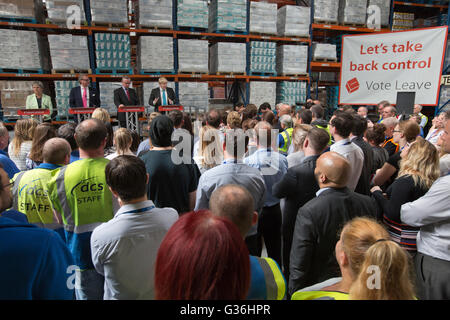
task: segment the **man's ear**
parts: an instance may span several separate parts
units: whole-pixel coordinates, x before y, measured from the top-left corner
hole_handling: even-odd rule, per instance
[[[118,193],[113,190],[112,190],[110,186],[108,186],[109,189],[114,196],[115,197],[118,199],[119,199],[119,197]]]
[[[146,181],[147,186],[149,182],[149,173],[147,173],[146,176],[147,176]]]
[[[258,214],[255,210],[252,214],[252,225],[251,223],[252,227],[254,224],[255,226],[258,220]]]

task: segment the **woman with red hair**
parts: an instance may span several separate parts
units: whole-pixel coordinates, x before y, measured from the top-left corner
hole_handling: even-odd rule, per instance
[[[250,270],[249,253],[238,229],[232,222],[224,218],[215,216],[208,210],[186,213],[171,227],[160,246],[157,257],[155,271],[155,282],[156,300],[241,300],[246,298],[250,283]]]

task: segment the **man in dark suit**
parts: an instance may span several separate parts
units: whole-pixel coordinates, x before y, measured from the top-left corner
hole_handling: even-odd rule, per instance
[[[168,82],[166,78],[162,77],[158,79],[159,87],[157,88],[152,89],[151,94],[149,100],[149,105],[151,105],[155,107],[155,111],[159,111],[156,109],[158,108],[162,105],[170,105],[175,104],[176,96],[174,91],[172,88],[168,88],[167,85]]]
[[[75,87],[71,89],[69,97],[69,104],[70,108],[95,108],[100,107],[100,97],[98,91],[92,87],[89,86],[90,80],[87,75],[83,74],[79,76],[79,80],[80,86]]]
[[[285,280],[289,281],[289,261],[295,223],[298,211],[305,203],[314,198],[316,193],[320,189],[314,175],[314,171],[316,167],[316,162],[322,152],[327,148],[329,140],[329,134],[323,129],[314,127],[308,132],[303,145],[303,150],[305,157],[302,163],[289,168],[287,172],[279,182],[273,185],[272,190],[274,196],[280,198],[285,198],[282,223],[283,247],[283,261]]]
[[[316,164],[315,175],[320,188],[315,197],[300,208],[296,219],[293,240],[290,257],[290,268],[289,291],[291,295],[298,290],[341,275],[335,256],[335,246],[338,240],[338,233],[347,221],[359,216],[365,216],[376,217],[376,205],[373,198],[353,192],[346,186],[349,179],[351,168],[350,164],[346,159],[336,152],[326,152],[319,157]]]
[[[367,130],[368,124],[367,119],[357,114],[353,116],[353,126],[350,138],[353,143],[360,147],[364,154],[364,159],[362,171],[357,185],[355,191],[356,192],[361,194],[370,195],[370,190],[369,186],[370,182],[372,169],[373,165],[373,150],[371,146],[363,139],[365,131]]]
[[[117,108],[127,106],[136,106],[140,104],[139,99],[135,90],[129,87],[131,83],[130,77],[124,76],[121,81],[122,87],[114,90],[114,102]],[[117,115],[120,127],[126,128],[126,114],[122,112],[118,112]]]

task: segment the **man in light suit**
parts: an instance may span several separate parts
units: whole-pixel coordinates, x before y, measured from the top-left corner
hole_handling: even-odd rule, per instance
[[[26,109],[50,109],[50,114],[44,116],[44,121],[51,121],[51,118],[53,110],[53,106],[50,95],[43,94],[43,85],[40,81],[33,82],[32,87],[34,93],[28,96],[26,100]]]
[[[129,87],[131,83],[131,79],[127,76],[123,76],[121,81],[122,87],[114,90],[114,102],[117,108],[127,106],[136,106],[140,104],[139,99],[135,90]],[[126,128],[126,114],[122,112],[117,112],[117,117],[121,128]]]
[[[71,89],[69,97],[69,104],[70,108],[95,108],[100,107],[100,99],[98,91],[92,87],[89,86],[90,80],[88,76],[84,74],[79,76],[79,80],[80,86],[75,87]]]
[[[168,82],[166,78],[162,77],[158,79],[159,87],[157,88],[152,89],[151,94],[149,100],[149,105],[155,106],[155,110],[155,111],[159,111],[156,108],[158,108],[162,105],[171,105],[175,103],[176,97],[174,90],[172,88],[168,88],[167,85]]]

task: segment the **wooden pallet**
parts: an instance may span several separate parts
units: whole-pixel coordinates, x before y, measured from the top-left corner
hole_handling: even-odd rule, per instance
[[[246,73],[247,72],[216,72],[216,74],[214,75],[221,76],[229,76],[240,75],[244,75],[245,77]]]
[[[152,70],[139,70],[138,74],[151,75],[162,75],[160,76],[167,75],[172,75],[176,74],[175,70],[171,71],[161,72],[162,71]]]
[[[29,23],[36,24],[37,22],[37,20],[33,17],[28,17],[10,16],[0,16],[0,21],[12,22],[17,23]]]
[[[44,74],[43,69],[36,69],[32,68],[28,69],[10,68],[0,68],[0,73],[6,73],[25,74]]]
[[[209,73],[206,72],[198,72],[184,71],[180,71],[177,73],[181,74],[185,74],[198,75],[204,75]]]
[[[366,28],[367,27],[365,23],[342,23],[343,26],[352,27],[362,28]]]
[[[314,23],[317,24],[325,24],[334,25],[338,25],[338,22],[336,21],[329,21],[318,19],[314,19]]]
[[[102,74],[121,75],[129,75],[133,74],[133,69],[121,68],[96,68],[95,71],[96,74]]]
[[[60,73],[67,74],[92,74],[92,69],[53,69],[51,70],[52,74],[56,74]]]
[[[316,58],[311,61],[316,62],[337,62],[337,59],[330,59],[320,58]]]
[[[45,24],[51,24],[56,25],[60,27],[67,28],[67,22],[66,20],[52,19],[47,18],[45,21]],[[89,26],[88,25],[87,21],[81,21],[80,24],[81,26],[85,27]]]
[[[147,29],[155,32],[156,33],[160,31],[173,31],[173,29],[167,28],[162,28],[155,26],[150,26],[142,24],[137,24],[137,29]]]
[[[250,71],[249,74],[249,76],[259,76],[272,77],[276,77],[277,75],[277,73],[275,72],[254,72]]]
[[[310,75],[307,73],[291,74],[285,74],[283,73],[278,76],[287,77],[307,77]]]
[[[117,28],[129,28],[129,23],[121,23],[103,22],[96,22],[92,21],[91,25],[94,27],[100,27]]]

